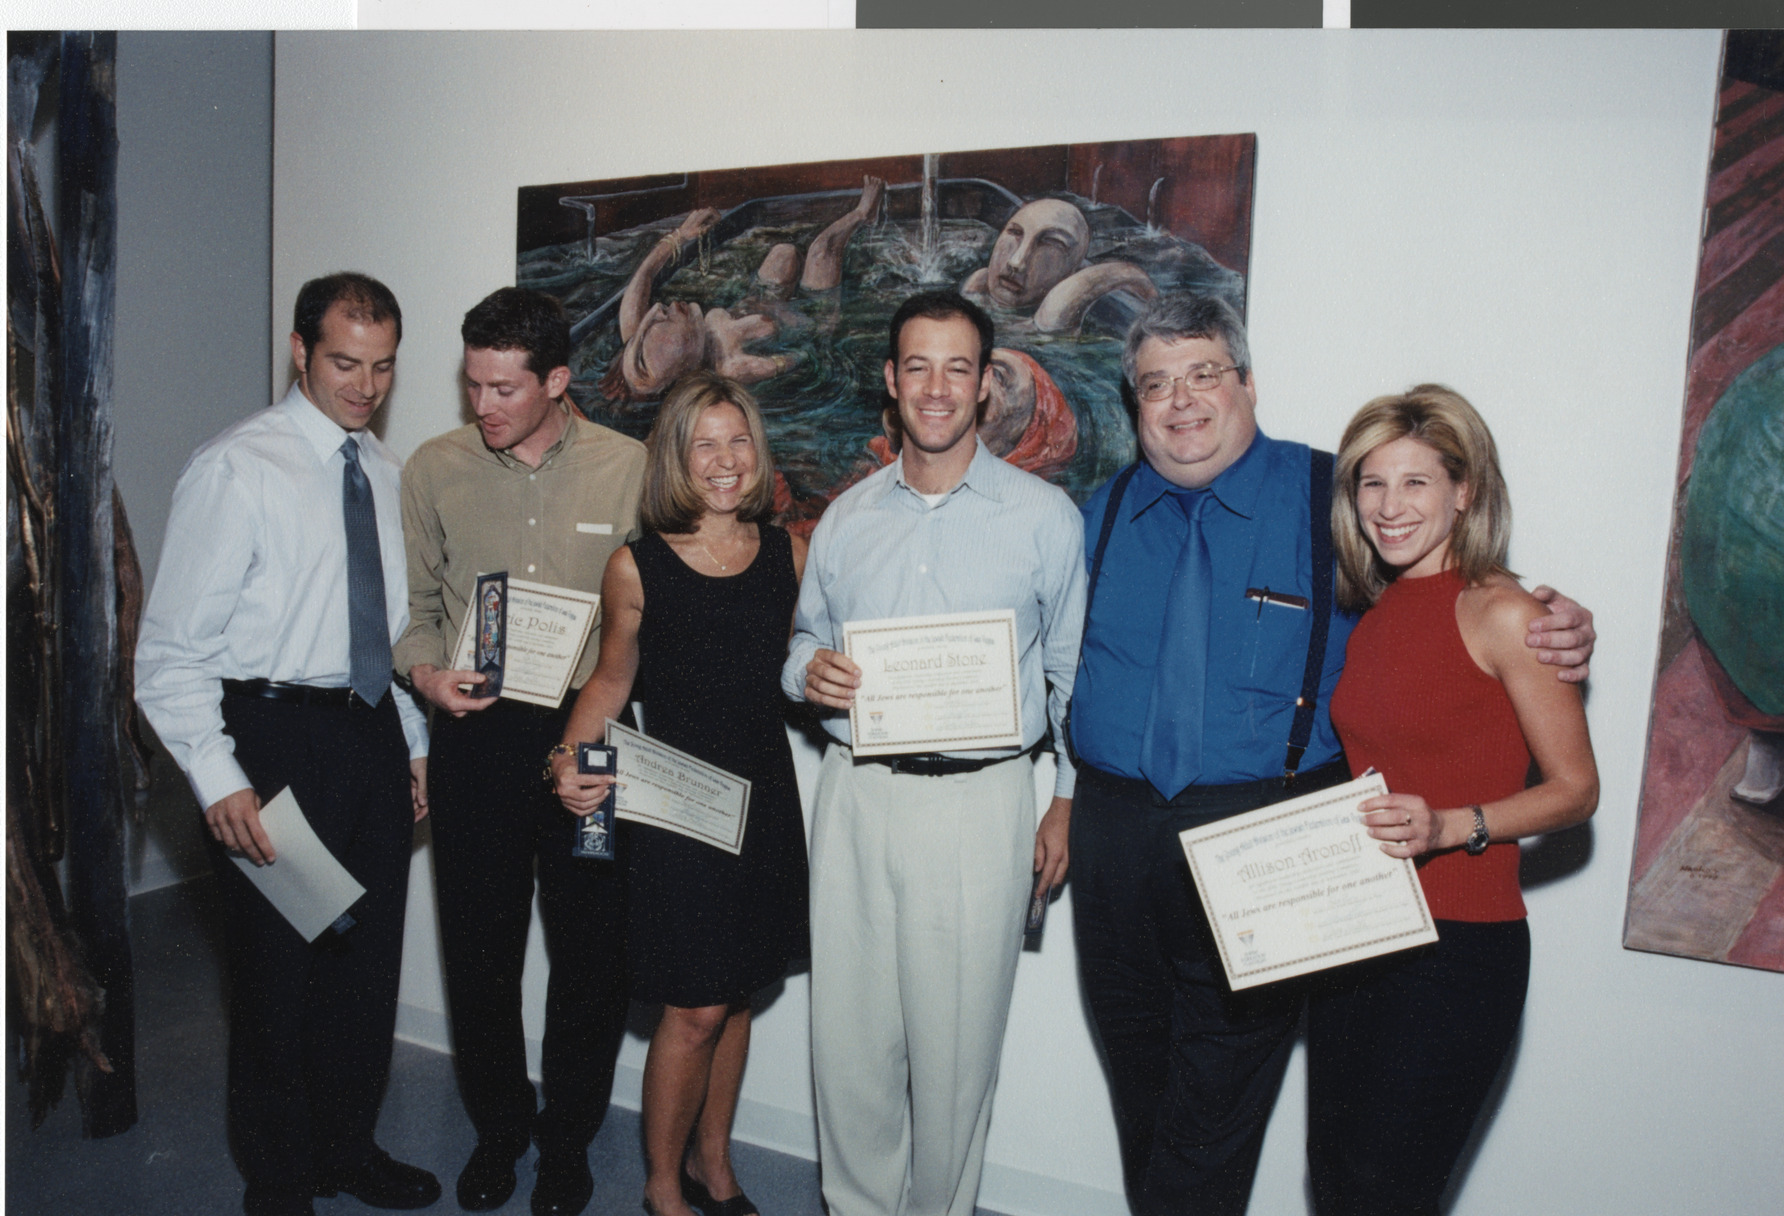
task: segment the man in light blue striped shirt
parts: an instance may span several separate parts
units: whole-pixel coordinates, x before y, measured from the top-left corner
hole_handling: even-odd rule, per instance
[[[832,737],[815,794],[811,853],[812,1043],[824,1196],[832,1216],[971,1216],[978,1188],[994,1083],[1030,892],[1063,880],[1074,773],[1062,755],[1051,803],[1036,830],[1031,756],[1051,728],[1059,739],[1075,670],[1086,594],[1081,517],[1064,492],[996,458],[977,436],[988,395],[993,326],[981,310],[954,292],[932,292],[908,299],[893,317],[885,384],[897,403],[903,441],[900,458],[846,492],[828,509],[813,536],[782,685],[787,694],[834,710],[824,724]],[[845,622],[1008,608],[1015,616],[1022,747],[856,759],[846,713],[860,684],[859,668],[839,651]]]

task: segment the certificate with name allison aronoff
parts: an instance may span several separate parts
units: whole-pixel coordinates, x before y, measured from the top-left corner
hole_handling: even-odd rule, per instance
[[[506,617],[500,696],[552,708],[561,704],[596,619],[600,598],[598,594],[510,578],[507,582]],[[451,666],[456,670],[475,670],[478,612],[475,605],[465,613]]]
[[[616,818],[669,830],[735,854],[740,853],[747,820],[751,782],[702,761],[609,719],[606,724],[606,743],[616,751]]]
[[[1437,935],[1413,861],[1386,855],[1363,827],[1357,807],[1365,799],[1388,792],[1381,775],[1372,773],[1350,782],[1182,832],[1180,838],[1232,990],[1239,990],[1437,941]]]
[[[1005,610],[848,622],[843,627],[843,650],[861,669],[861,683],[850,712],[852,748],[857,757],[1022,746],[1022,735],[1014,611]]]

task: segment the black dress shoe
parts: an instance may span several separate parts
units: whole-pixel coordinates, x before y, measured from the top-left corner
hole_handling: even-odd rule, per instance
[[[243,1205],[245,1216],[315,1216],[311,1196],[275,1190],[251,1185],[246,1188]]]
[[[592,1177],[588,1166],[586,1148],[542,1148],[538,1159],[536,1184],[531,1197],[531,1210],[534,1216],[577,1216],[587,1205],[593,1193]]]
[[[317,1184],[315,1192],[318,1197],[330,1198],[342,1192],[353,1196],[369,1206],[385,1209],[416,1209],[429,1206],[441,1198],[441,1188],[435,1176],[424,1169],[397,1161],[381,1150],[376,1150],[372,1157],[352,1170],[328,1176]]]
[[[705,1216],[760,1216],[759,1210],[741,1189],[738,1194],[722,1201],[714,1198],[707,1187],[694,1179],[684,1170],[681,1175],[681,1187],[684,1200]]]
[[[512,1195],[516,1187],[515,1164],[526,1150],[528,1142],[522,1139],[517,1145],[496,1140],[480,1141],[458,1177],[456,1191],[458,1206],[467,1211],[486,1211],[502,1207]]]

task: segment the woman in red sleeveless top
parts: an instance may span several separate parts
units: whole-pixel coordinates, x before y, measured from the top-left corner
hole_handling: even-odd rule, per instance
[[[1348,425],[1337,459],[1332,523],[1342,606],[1366,611],[1351,637],[1330,712],[1354,775],[1376,768],[1393,793],[1363,803],[1365,828],[1391,856],[1414,858],[1441,939],[1436,944],[1343,968],[1318,985],[1309,1002],[1309,1167],[1319,1216],[1434,1213],[1518,1029],[1528,979],[1529,939],[1518,881],[1519,839],[1580,823],[1597,805],[1597,776],[1579,692],[1554,678],[1524,643],[1528,623],[1547,612],[1506,570],[1510,509],[1491,434],[1468,401],[1439,385],[1369,402]],[[1526,786],[1533,759],[1541,780]]]

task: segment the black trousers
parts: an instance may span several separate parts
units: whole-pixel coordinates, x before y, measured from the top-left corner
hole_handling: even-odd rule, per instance
[[[397,1000],[412,830],[408,751],[391,697],[375,708],[300,705],[250,697],[224,696],[221,711],[238,760],[264,804],[288,786],[319,838],[367,891],[349,911],[357,923],[343,934],[327,931],[308,944],[211,841],[226,913],[230,990],[228,1120],[235,1153],[251,1193],[308,1196],[316,1174],[350,1170],[372,1154],[374,1126],[388,1074]]]
[[[1316,1211],[1322,1216],[1434,1216],[1454,1168],[1517,1033],[1527,989],[1531,945],[1525,920],[1484,923],[1438,921],[1438,943],[1345,967],[1316,980],[1308,999],[1308,1159]]]
[[[1171,806],[1144,785],[1080,764],[1070,831],[1075,937],[1083,989],[1109,1076],[1129,1204],[1136,1216],[1244,1216],[1268,1117],[1288,1061],[1305,996],[1304,986],[1291,980],[1234,993],[1229,988],[1176,833],[1185,829],[1348,779],[1342,761],[1303,775],[1290,793],[1278,782],[1193,790]]]
[[[480,1140],[523,1147],[531,1134],[543,1149],[585,1149],[605,1116],[629,1002],[625,965],[623,877],[615,862],[573,858],[575,820],[542,777],[548,750],[560,740],[570,707],[552,710],[500,699],[494,705],[459,718],[436,714],[431,746],[430,798],[441,935],[458,1078],[466,1108]],[[535,1122],[536,1098],[526,1067],[521,985],[535,883],[535,867],[550,964],[542,1059],[545,1106]]]

